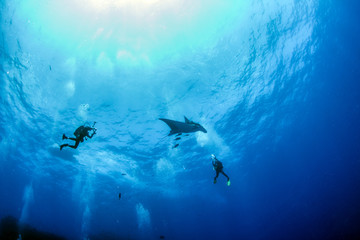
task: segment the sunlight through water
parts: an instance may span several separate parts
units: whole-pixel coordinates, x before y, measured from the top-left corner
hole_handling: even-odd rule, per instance
[[[185,49],[191,51],[205,44],[210,44],[217,40],[226,29],[226,24],[236,19],[242,11],[244,4],[239,1],[223,1],[219,0],[201,1],[165,0],[161,1],[155,0],[93,0],[89,1],[81,0],[48,1],[42,0],[29,0],[21,3],[26,22],[42,37],[46,37],[51,41],[71,50],[75,50],[81,54],[98,53],[104,53],[113,61],[130,64],[150,64],[160,59],[179,54]]]

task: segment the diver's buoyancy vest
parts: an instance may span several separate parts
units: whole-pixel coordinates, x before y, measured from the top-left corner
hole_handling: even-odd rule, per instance
[[[219,170],[219,171],[223,169],[223,166],[221,162],[217,160],[214,162],[214,166],[215,170]]]
[[[78,127],[75,131],[74,134],[76,137],[77,138],[78,138],[84,135],[85,127],[83,126]]]

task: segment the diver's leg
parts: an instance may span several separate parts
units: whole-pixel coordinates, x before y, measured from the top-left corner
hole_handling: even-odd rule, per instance
[[[61,151],[63,147],[68,146],[70,145],[66,144],[62,144],[60,147],[60,149]]]
[[[70,138],[72,137],[68,138],[66,138],[74,141],[78,141],[77,140],[76,138]]]
[[[75,145],[71,146],[73,145],[68,145],[68,147],[70,147],[74,149],[76,149],[78,146],[80,142],[80,140],[76,140],[75,138],[76,143],[75,141]]]
[[[216,180],[219,175],[219,171],[216,171],[216,176],[214,178],[214,185],[216,182]]]
[[[221,172],[226,178],[227,176],[227,181],[229,181],[229,179],[228,175],[226,175],[222,170]]]

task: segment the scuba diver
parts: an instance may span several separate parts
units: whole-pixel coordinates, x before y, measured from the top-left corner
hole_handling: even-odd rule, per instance
[[[91,139],[96,132],[96,130],[98,129],[94,128],[96,122],[95,121],[92,127],[86,126],[84,125],[79,127],[75,130],[74,134],[76,138],[67,137],[64,133],[61,140],[68,139],[75,141],[75,145],[63,144],[59,147],[61,151],[63,147],[70,147],[75,149],[78,147],[79,143],[84,141],[84,137],[87,141],[86,137],[90,138]],[[89,131],[93,130],[93,132],[90,136]]]
[[[214,154],[211,154],[212,162],[212,166],[213,164],[214,169],[216,172],[216,176],[214,178],[214,185],[217,181],[217,176],[218,178],[220,172],[221,173],[226,177],[227,177],[227,185],[230,186],[230,179],[223,171],[223,167],[222,162],[221,162],[216,158]]]

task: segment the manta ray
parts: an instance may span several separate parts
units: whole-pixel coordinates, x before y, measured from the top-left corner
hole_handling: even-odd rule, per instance
[[[185,122],[181,122],[167,119],[161,118],[158,119],[161,120],[165,122],[171,129],[171,130],[168,136],[175,134],[179,134],[180,135],[183,133],[188,133],[200,131],[207,133],[207,130],[198,123],[191,121],[184,116]]]

